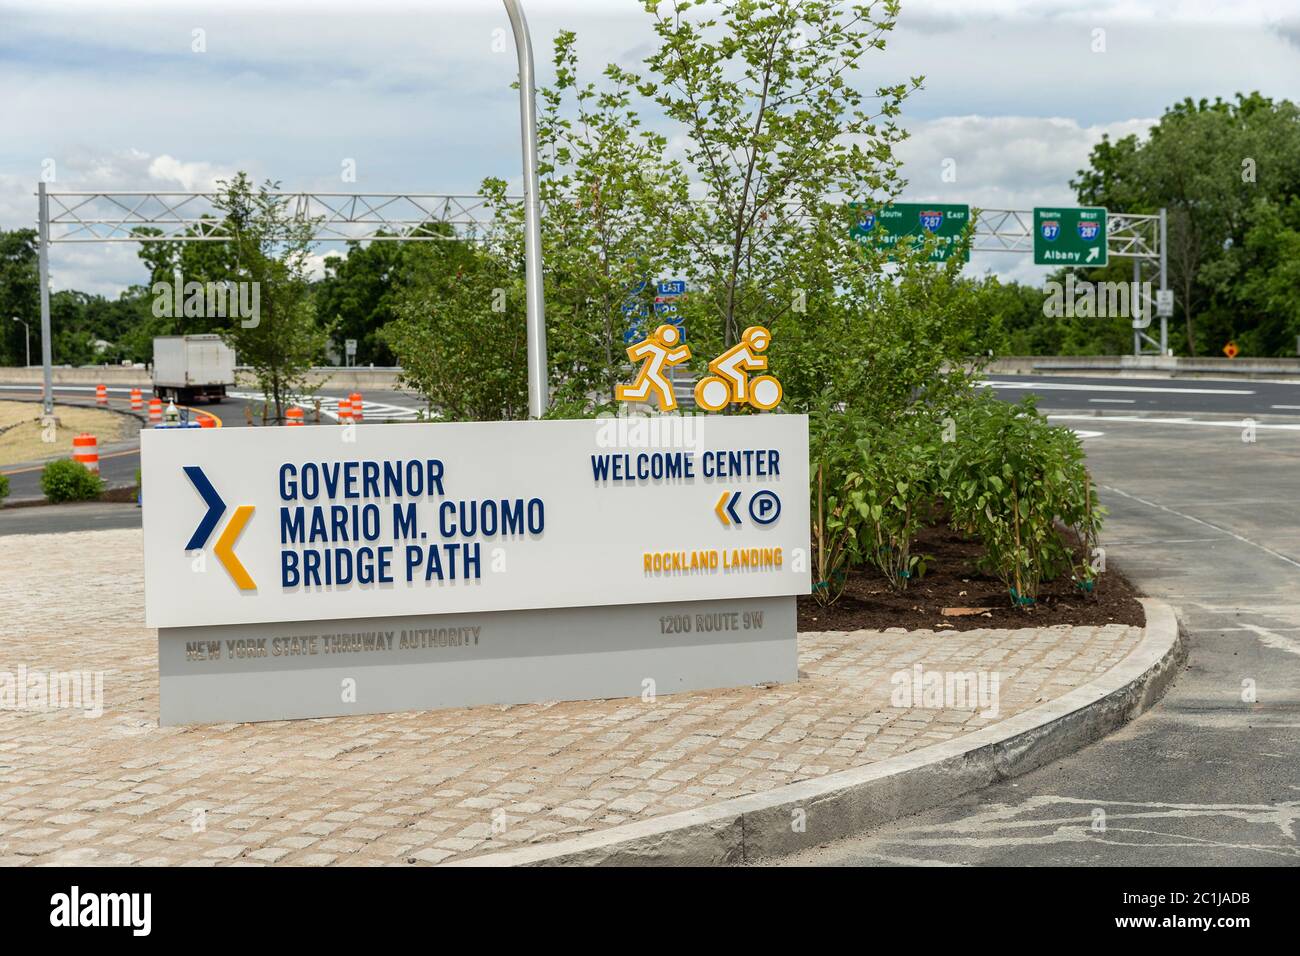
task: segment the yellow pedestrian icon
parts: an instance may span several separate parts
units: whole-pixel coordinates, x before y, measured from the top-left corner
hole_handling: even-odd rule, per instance
[[[661,411],[668,412],[677,409],[677,402],[671,382],[664,376],[664,370],[687,361],[690,357],[689,347],[681,343],[681,329],[673,324],[665,324],[660,326],[647,338],[627,348],[627,354],[633,363],[643,362],[635,380],[632,385],[616,385],[615,396],[618,401],[646,401],[653,391]]]
[[[745,330],[739,343],[709,362],[709,370],[715,374],[701,379],[695,387],[694,395],[697,406],[708,411],[718,411],[730,404],[748,404],[755,408],[766,411],[778,406],[782,397],[782,386],[774,376],[766,374],[750,379],[748,372],[768,369],[768,360],[762,354],[771,342],[771,332],[760,326],[752,326]]]

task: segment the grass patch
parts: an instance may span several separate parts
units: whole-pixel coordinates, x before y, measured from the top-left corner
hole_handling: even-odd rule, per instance
[[[96,436],[101,448],[110,443],[132,437],[138,430],[136,423],[126,416],[100,409],[56,404],[54,409],[57,422],[54,442],[44,442],[40,423],[41,405],[33,402],[0,401],[0,442],[0,465],[5,465],[70,457],[72,453],[72,440],[77,434],[88,432]]]

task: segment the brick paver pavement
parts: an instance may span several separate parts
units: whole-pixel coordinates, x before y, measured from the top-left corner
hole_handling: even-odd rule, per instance
[[[143,626],[141,531],[119,530],[0,538],[0,696],[20,670],[103,672],[103,715],[92,719],[72,709],[0,709],[0,864],[428,864],[580,833],[758,792],[901,754],[991,723],[1064,693],[1117,663],[1138,642],[1140,629],[1123,626],[982,631],[816,633],[799,635],[800,679],[798,683],[637,699],[496,706],[391,715],[162,729],[157,724],[156,635]],[[998,714],[984,716],[972,706],[893,706],[890,697],[899,671],[910,690],[917,663],[925,673],[974,672],[998,679]]]

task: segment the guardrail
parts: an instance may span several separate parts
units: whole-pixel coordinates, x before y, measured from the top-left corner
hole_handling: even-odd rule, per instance
[[[314,367],[309,374],[309,383],[320,389],[363,392],[367,389],[390,390],[397,388],[397,378],[402,369],[394,367],[327,367]],[[53,367],[53,385],[78,385],[95,386],[101,384],[111,387],[134,386],[152,390],[151,369],[111,366]],[[31,384],[39,388],[42,384],[42,368],[38,367],[0,367],[0,381],[9,384]],[[236,368],[236,386],[245,389],[255,387],[255,381],[247,368]]]
[[[1124,355],[1120,356],[1022,356],[997,358],[986,366],[986,372],[993,374],[1127,375],[1134,377],[1243,377],[1248,378],[1300,376],[1300,358],[1229,358]]]

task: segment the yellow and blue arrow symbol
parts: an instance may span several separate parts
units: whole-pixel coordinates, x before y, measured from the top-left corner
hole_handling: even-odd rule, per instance
[[[244,505],[237,508],[216,542],[213,552],[241,591],[255,591],[257,586],[233,551],[233,547],[253,513],[254,506]],[[206,544],[228,507],[199,466],[185,466],[183,470],[208,507],[206,512],[185,547],[186,551],[201,550]]]
[[[735,509],[741,498],[741,492],[724,491],[715,505],[714,511],[724,526],[734,524],[738,526],[741,522],[740,516]]]

